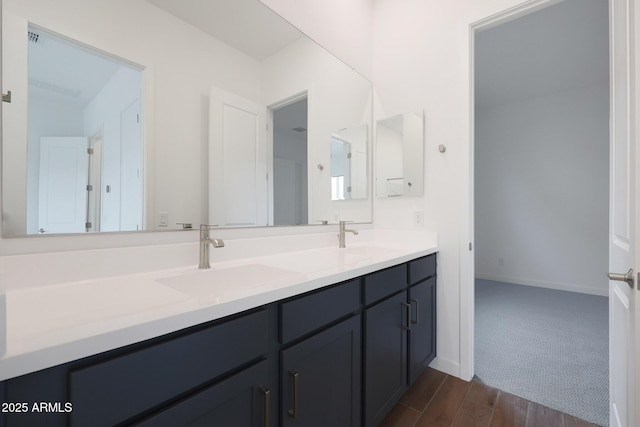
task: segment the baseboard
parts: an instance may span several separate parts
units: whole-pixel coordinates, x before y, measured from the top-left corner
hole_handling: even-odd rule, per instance
[[[599,289],[563,283],[540,281],[515,277],[486,275],[477,272],[474,278],[479,279],[510,283],[521,285],[531,286],[566,291],[602,296],[608,296],[608,289]]]
[[[439,357],[437,357],[430,363],[429,367],[455,377],[460,377],[460,367],[459,363]]]

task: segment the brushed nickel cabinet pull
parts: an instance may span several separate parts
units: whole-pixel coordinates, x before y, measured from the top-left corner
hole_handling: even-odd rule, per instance
[[[419,301],[416,299],[411,299],[411,302],[415,302],[416,306],[416,308],[415,313],[416,311],[415,321],[412,320],[411,323],[417,325],[419,322]]]
[[[411,329],[411,305],[407,303],[402,303],[402,306],[407,308],[407,326],[402,326],[403,329],[406,330],[410,331]]]
[[[264,402],[265,406],[264,415],[264,427],[270,427],[270,402],[271,398],[270,394],[270,390],[264,387],[260,387],[260,389],[264,395]]]
[[[293,408],[288,410],[289,417],[296,419],[298,416],[299,395],[298,397],[299,389],[299,375],[294,369],[289,369],[289,373],[293,379]]]

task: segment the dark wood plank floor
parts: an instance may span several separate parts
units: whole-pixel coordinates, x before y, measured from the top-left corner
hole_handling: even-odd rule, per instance
[[[378,427],[561,427],[594,427],[595,425],[549,408],[487,386],[476,380],[467,382],[432,369],[428,368],[406,393]]]

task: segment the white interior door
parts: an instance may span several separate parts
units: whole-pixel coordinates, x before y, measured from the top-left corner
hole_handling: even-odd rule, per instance
[[[209,217],[210,224],[222,226],[268,226],[268,195],[266,133],[266,107],[232,93],[215,87],[211,89],[210,102],[209,141]]]
[[[39,198],[39,220],[38,225],[41,233],[77,233],[85,231],[88,172],[88,137],[43,137],[40,141]]]
[[[611,91],[610,212],[609,239],[609,264],[610,272],[618,274],[618,279],[630,270],[630,283],[621,280],[609,280],[610,394],[610,426],[615,427],[632,427],[637,425],[634,419],[636,400],[635,392],[634,351],[635,342],[634,327],[637,293],[633,288],[636,229],[635,171],[639,165],[636,164],[633,124],[634,110],[634,86],[631,71],[633,67],[634,53],[629,42],[632,32],[630,7],[633,0],[610,0],[610,26],[612,38],[610,57],[611,61]]]

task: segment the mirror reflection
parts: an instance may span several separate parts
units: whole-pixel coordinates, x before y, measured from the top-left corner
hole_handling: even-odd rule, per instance
[[[424,166],[423,162],[424,146],[424,126],[422,113],[407,113],[377,121],[376,134],[376,193],[378,197],[417,196],[423,194],[423,186]]]
[[[366,124],[358,127],[349,129],[343,129],[331,135],[331,200],[337,200],[360,199],[367,197],[367,152],[368,130]]]
[[[26,234],[47,233],[73,233],[89,231],[125,231],[142,229],[142,160],[140,122],[141,70],[123,62],[29,24],[28,33],[27,171]],[[12,188],[18,189],[17,182],[12,182]]]
[[[12,104],[3,103],[3,236],[17,236],[45,231],[55,233],[97,231],[178,229],[177,223],[212,223],[227,227],[304,224],[345,219],[363,222],[371,221],[371,202],[365,189],[363,201],[336,204],[331,198],[331,174],[315,166],[332,162],[327,143],[336,129],[354,128],[371,122],[371,84],[256,0],[214,1],[126,0],[3,0],[2,92],[12,91]],[[34,73],[37,65],[25,36],[34,29],[51,35],[42,47],[61,41],[74,42],[75,49],[92,54],[105,63],[98,71],[85,73],[80,65],[62,74],[72,81],[74,71],[95,77],[137,73],[137,101],[128,93],[104,89],[97,91],[118,108],[92,120],[83,117],[81,130],[34,130],[39,122],[60,123],[63,101],[51,99],[46,109],[33,100],[39,91],[77,93],[68,80],[40,85]],[[97,156],[78,155],[75,161],[57,154],[58,179],[42,183],[42,137],[81,137]],[[74,229],[59,229],[41,221],[43,206],[56,207],[74,218]],[[261,106],[258,114],[245,116],[241,109],[216,95],[222,93]],[[85,104],[98,103],[97,94],[81,89]],[[66,64],[82,64],[77,60],[63,60],[63,54],[50,55]],[[56,192],[70,182],[74,182],[74,191]],[[287,108],[305,112],[287,119]],[[48,111],[32,123],[33,111]],[[118,125],[108,123],[113,116],[121,116]],[[137,129],[127,118],[136,116]],[[50,198],[42,201],[43,188]],[[248,123],[256,132],[246,133]]]

